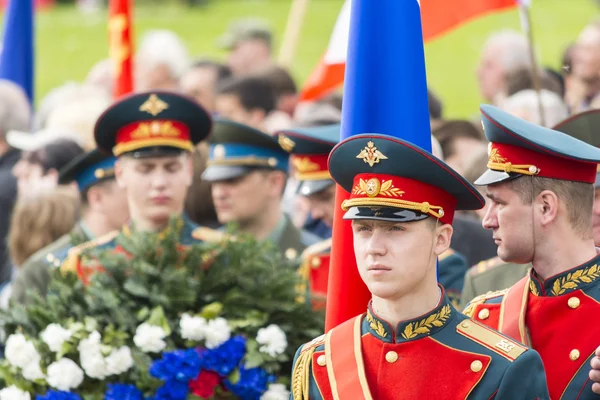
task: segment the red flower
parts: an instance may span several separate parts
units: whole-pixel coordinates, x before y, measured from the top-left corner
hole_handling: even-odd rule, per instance
[[[214,395],[216,387],[220,384],[220,378],[218,374],[211,371],[201,370],[198,376],[193,380],[189,382],[189,387],[193,394],[205,399],[209,399]]]

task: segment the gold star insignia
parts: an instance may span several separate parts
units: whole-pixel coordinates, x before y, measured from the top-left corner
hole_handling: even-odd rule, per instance
[[[156,116],[164,110],[168,109],[169,105],[165,102],[160,99],[156,94],[152,94],[140,107],[139,110],[143,112],[147,112],[153,116]]]

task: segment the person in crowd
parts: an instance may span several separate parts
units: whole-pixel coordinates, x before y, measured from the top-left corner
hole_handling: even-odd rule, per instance
[[[518,117],[535,124],[550,127],[565,119],[569,114],[568,107],[558,94],[544,89],[539,92],[532,89],[527,89],[516,93],[502,101],[501,106],[502,109]],[[543,120],[539,107],[540,100],[542,104]]]
[[[17,132],[12,132],[8,137],[15,147],[23,149],[20,160],[14,165],[12,172],[17,179],[18,197],[35,196],[41,191],[50,190],[58,184],[59,171],[74,159],[84,153],[82,146],[77,141],[79,136],[56,131],[42,131],[25,138]]]
[[[196,147],[192,155],[193,165],[193,179],[187,194],[185,202],[185,214],[195,223],[201,226],[205,226],[212,229],[216,229],[220,226],[217,216],[211,193],[212,189],[211,183],[202,179],[202,174],[206,168],[209,156],[209,150],[206,142],[201,142]]]
[[[188,51],[183,41],[178,35],[171,31],[167,30],[153,30],[145,33],[136,52],[135,63],[135,90],[138,92],[144,92],[152,90],[159,90],[178,91],[180,78],[189,67],[190,63]]]
[[[319,241],[318,237],[296,228],[289,217],[282,212],[281,202],[288,178],[289,156],[280,146],[276,138],[250,126],[225,119],[217,119],[210,138],[210,154],[207,167],[202,176],[203,179],[212,183],[212,196],[220,224],[234,223],[239,226],[240,232],[253,235],[257,240],[269,240],[276,244],[284,256],[290,260],[297,260],[306,247]]]
[[[41,192],[37,195],[18,199],[15,206],[8,238],[8,244],[13,273],[12,282],[5,282],[0,293],[0,308],[6,309],[10,298],[15,289],[15,282],[22,274],[29,260],[37,258],[44,261],[44,257],[38,252],[43,249],[64,235],[68,234],[76,223],[79,213],[79,198],[73,191],[66,187],[60,187],[51,191]]]
[[[443,160],[455,170],[463,175],[465,174],[467,166],[470,162],[474,154],[481,150],[487,149],[487,144],[481,131],[471,122],[464,120],[451,120],[443,122],[432,131],[433,135],[439,142],[441,146],[443,154]]]
[[[30,127],[31,115],[31,109],[25,93],[20,87],[7,80],[0,80],[0,267],[0,282],[9,281],[12,271],[6,244],[12,211],[17,195],[17,180],[11,171],[21,158],[21,152],[9,144],[6,137],[9,131],[28,131]]]
[[[521,91],[529,89],[535,89],[534,78],[532,70],[528,68],[521,68],[507,74],[506,79],[506,86],[503,98],[509,97]],[[556,72],[548,68],[538,70],[538,75],[540,82],[541,88],[557,94],[559,96],[563,99],[564,93],[564,87],[562,83],[562,76]]]
[[[232,74],[229,67],[221,63],[209,60],[203,60],[192,64],[188,70],[183,74],[179,82],[182,92],[187,95],[196,99],[201,106],[211,113],[215,113],[217,89],[223,82],[230,78]]]
[[[230,26],[228,31],[219,40],[220,47],[229,51],[229,55],[226,62],[235,76],[243,76],[256,73],[270,66],[273,62],[272,55],[273,39],[271,31],[263,20],[256,19],[237,20]]]
[[[505,30],[495,33],[489,37],[484,46],[477,73],[481,97],[486,101],[492,103],[497,103],[502,94],[506,91],[506,78],[508,74],[519,69],[531,67],[527,38],[523,35],[515,31],[509,30]]]
[[[272,85],[266,79],[255,77],[245,77],[241,78],[234,78],[226,82],[219,88],[216,100],[216,111],[219,116],[243,124],[250,126],[258,130],[264,131],[267,117],[271,112],[275,110],[277,99]]]
[[[572,55],[571,66],[572,74],[569,78],[568,89],[566,97],[573,113],[581,112],[589,108],[594,99],[600,92],[600,21],[596,20],[586,26],[580,34],[572,50]]]
[[[20,272],[12,284],[12,300],[19,303],[24,303],[28,301],[28,292],[34,292],[45,297],[50,276],[50,270],[59,267],[66,258],[69,250],[80,243],[92,240],[119,229],[127,222],[129,215],[125,192],[118,187],[115,180],[114,171],[115,157],[105,155],[97,150],[93,150],[76,158],[61,170],[58,181],[60,185],[76,184],[81,204],[79,218],[70,231],[46,246],[25,260],[21,266]]]

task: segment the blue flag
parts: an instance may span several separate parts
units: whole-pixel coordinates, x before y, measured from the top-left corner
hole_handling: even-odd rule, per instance
[[[34,9],[33,0],[10,0],[5,13],[4,30],[0,59],[0,79],[4,79],[9,80],[22,87],[26,93],[31,104],[34,98]]]

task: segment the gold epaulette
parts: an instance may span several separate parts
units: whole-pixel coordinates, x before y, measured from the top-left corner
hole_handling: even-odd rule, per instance
[[[498,256],[482,261],[477,264],[469,269],[468,274],[472,276],[476,275],[491,269],[504,263]]]
[[[476,297],[470,301],[462,312],[464,314],[472,318],[475,310],[476,306],[480,305],[493,298],[505,295],[508,291],[508,289],[505,289],[497,291],[490,291],[484,294],[480,295]]]
[[[331,238],[318,242],[307,247],[301,254],[301,258],[305,258],[323,253],[331,249],[332,243],[332,239]]]
[[[292,392],[292,400],[309,400],[310,365],[311,365],[313,354],[318,346],[325,343],[325,335],[321,335],[310,342],[302,346],[297,359],[293,367],[292,376],[292,382],[291,386]]]
[[[470,319],[467,319],[458,324],[456,329],[458,333],[482,345],[492,351],[502,356],[510,361],[513,361],[527,350],[527,347],[482,324]]]
[[[438,256],[438,261],[442,261],[448,257],[456,253],[455,252],[453,249],[449,248],[449,249],[445,251],[445,252]]]
[[[118,235],[120,231],[116,230],[108,233],[92,240],[83,243],[70,249],[69,250],[66,258],[61,265],[60,270],[63,272],[69,272],[67,271],[75,272],[78,264],[80,255],[83,251],[106,243],[114,239]]]
[[[219,242],[224,240],[228,236],[224,232],[206,227],[198,227],[192,231],[192,237],[199,240],[210,243],[214,243]]]

